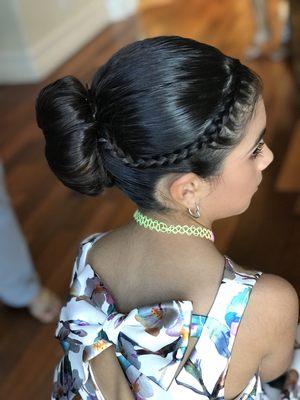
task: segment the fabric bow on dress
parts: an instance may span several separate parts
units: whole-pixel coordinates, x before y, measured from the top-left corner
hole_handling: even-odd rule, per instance
[[[67,300],[67,304],[62,309],[56,335],[65,351],[65,355],[56,370],[57,375],[53,398],[72,398],[68,392],[78,392],[83,384],[91,381],[92,396],[94,391],[92,384],[92,378],[88,361],[89,361],[114,343],[116,355],[129,381],[137,392],[143,386],[143,391],[147,391],[143,376],[153,376],[153,383],[166,390],[171,382],[187,347],[191,321],[192,305],[191,301],[175,301],[137,308],[126,314],[119,313],[116,309],[112,298],[92,268],[87,264],[82,272],[74,276],[71,294]],[[76,369],[71,369],[71,365],[77,365]],[[150,385],[148,389],[150,395],[152,390]],[[142,392],[140,398],[144,398]]]

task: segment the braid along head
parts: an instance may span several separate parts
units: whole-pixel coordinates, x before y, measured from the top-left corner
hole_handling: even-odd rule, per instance
[[[102,143],[102,148],[110,152],[110,155],[118,159],[125,165],[135,168],[141,169],[163,167],[171,166],[175,164],[178,164],[184,160],[189,158],[195,154],[199,149],[205,145],[205,142],[200,143],[196,141],[190,143],[184,147],[173,152],[155,156],[141,157],[135,159],[129,154],[127,154],[107,137],[101,136],[98,140],[99,143]]]
[[[231,65],[226,63],[225,67],[229,74],[229,78],[227,81],[223,90],[223,94],[220,102],[217,107],[217,115],[213,119],[205,132],[200,138],[200,140],[204,140],[209,148],[218,148],[221,146],[228,146],[232,139],[226,130],[226,126],[229,121],[236,103],[238,99],[241,86],[240,72],[241,64],[238,59],[230,59]]]

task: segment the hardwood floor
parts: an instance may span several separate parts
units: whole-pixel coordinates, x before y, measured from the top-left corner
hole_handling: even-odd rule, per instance
[[[20,223],[29,245],[34,262],[43,282],[63,297],[67,294],[71,271],[78,243],[83,237],[95,232],[110,230],[124,224],[131,218],[135,205],[116,189],[112,189],[98,198],[90,198],[74,193],[62,186],[49,169],[44,156],[44,142],[34,118],[34,100],[39,90],[49,82],[62,76],[71,74],[88,83],[94,71],[118,49],[128,43],[149,36],[177,34],[215,45],[229,55],[239,58],[261,75],[264,82],[264,97],[267,111],[268,125],[266,139],[275,154],[275,160],[264,175],[264,181],[254,198],[250,208],[243,214],[217,223],[215,229],[218,247],[238,262],[283,276],[291,282],[300,294],[299,262],[300,256],[300,221],[292,214],[297,194],[276,192],[275,184],[298,112],[295,103],[296,94],[294,80],[289,63],[264,60],[247,62],[243,58],[243,51],[251,39],[253,27],[249,2],[237,0],[208,1],[204,0],[175,0],[140,9],[139,15],[110,26],[41,84],[0,86],[1,112],[0,158],[5,162],[8,189]],[[51,389],[53,367],[63,353],[54,337],[55,323],[44,326],[34,320],[23,310],[13,310],[1,305],[0,321],[2,329],[0,335],[0,388],[1,398],[13,400],[47,400]],[[275,11],[276,0],[269,2]],[[280,28],[273,23],[275,30]]]

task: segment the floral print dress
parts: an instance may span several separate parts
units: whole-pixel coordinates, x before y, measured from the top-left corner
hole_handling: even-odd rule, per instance
[[[55,369],[54,376],[54,385],[51,400],[71,400],[78,394],[84,400],[96,400],[104,398],[94,379],[89,361],[111,345],[115,346],[115,353],[127,379],[136,400],[224,399],[224,383],[236,335],[253,287],[262,272],[242,273],[235,272],[232,261],[226,256],[222,281],[208,315],[204,316],[193,313],[192,301],[186,300],[175,300],[136,308],[126,314],[118,312],[113,298],[106,288],[100,277],[86,261],[87,253],[96,241],[108,232],[94,234],[82,240],[74,265],[69,295],[61,311],[55,335],[59,340],[64,351],[64,355]],[[238,398],[244,400],[261,398],[265,397],[259,376],[255,374]],[[177,370],[187,348],[189,335],[198,338],[196,344],[184,366],[175,379]]]

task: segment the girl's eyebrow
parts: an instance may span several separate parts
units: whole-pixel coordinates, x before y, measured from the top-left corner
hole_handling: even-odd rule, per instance
[[[254,145],[251,149],[252,152],[258,144],[260,142],[264,135],[266,131],[266,126],[261,132]]]

